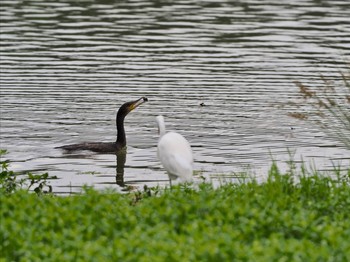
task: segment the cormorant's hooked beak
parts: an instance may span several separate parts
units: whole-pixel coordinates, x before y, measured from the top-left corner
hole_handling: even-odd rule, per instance
[[[143,97],[133,102],[129,107],[129,111],[131,111],[138,107],[139,106],[148,101],[149,100],[145,97]]]

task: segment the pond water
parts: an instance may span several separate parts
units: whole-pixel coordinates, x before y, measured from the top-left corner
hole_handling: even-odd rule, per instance
[[[196,174],[218,182],[232,179],[237,172],[248,171],[255,176],[264,178],[273,158],[283,167],[292,154],[297,162],[304,160],[306,164],[321,169],[331,169],[333,164],[349,167],[350,153],[342,145],[328,137],[316,126],[288,116],[288,110],[278,106],[287,102],[299,92],[294,81],[300,81],[312,87],[323,86],[321,75],[333,80],[335,84],[341,81],[339,71],[348,70],[350,50],[350,1],[298,0],[294,1],[258,0],[226,1],[222,0],[188,1],[157,1],[147,0],[113,1],[83,1],[1,0],[1,147],[10,151],[6,157],[12,161],[11,168],[16,171],[46,172],[60,179],[50,181],[56,193],[76,192],[85,184],[99,188],[112,187],[119,189],[121,185],[140,187],[168,184],[167,176],[157,159],[156,146],[158,137],[155,117],[160,114],[165,116],[168,130],[180,132],[190,141],[194,153]],[[116,136],[115,123],[115,112],[122,103],[145,96],[150,100],[128,115],[125,122],[128,143],[125,167],[117,173],[117,156],[91,153],[65,154],[55,146],[86,141],[114,141]],[[121,155],[118,162],[122,164],[125,160]]]

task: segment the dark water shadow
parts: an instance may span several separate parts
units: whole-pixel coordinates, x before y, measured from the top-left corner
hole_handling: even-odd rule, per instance
[[[115,182],[109,183],[111,182],[106,182],[101,184],[116,184],[121,187],[123,191],[128,190],[129,186],[125,183],[124,178],[125,170],[124,172],[127,155],[127,147],[124,148],[115,153],[116,159],[116,163],[107,167],[114,168],[115,168]],[[82,159],[80,160],[93,159],[95,154],[99,154],[99,153],[88,151],[90,150],[78,150],[73,152],[71,151],[65,151],[63,150],[61,155],[57,158],[64,159]],[[82,171],[82,173],[90,173],[89,171],[85,172]],[[101,174],[103,175],[101,176],[107,176],[105,175]]]
[[[124,170],[126,161],[127,149],[128,148],[125,148],[116,153],[116,184],[123,188],[126,187],[124,180]]]

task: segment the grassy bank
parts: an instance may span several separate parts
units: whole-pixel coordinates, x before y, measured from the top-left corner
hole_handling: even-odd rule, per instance
[[[350,175],[350,170],[341,178],[332,179],[319,176],[303,177],[296,182],[291,175],[282,176],[274,166],[270,172],[268,180],[264,183],[251,182],[227,185],[214,189],[209,185],[202,185],[196,190],[186,187],[178,187],[155,194],[154,190],[124,195],[111,192],[98,192],[94,190],[87,190],[84,194],[67,197],[58,197],[51,195],[38,195],[21,190],[9,195],[1,194],[0,256],[7,261],[241,261],[347,261],[350,257],[350,188],[348,182]]]

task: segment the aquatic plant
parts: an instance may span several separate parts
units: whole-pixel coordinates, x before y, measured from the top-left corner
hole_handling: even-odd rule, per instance
[[[0,149],[0,194],[11,194],[19,190],[23,189],[28,191],[32,190],[39,195],[39,194],[52,193],[52,186],[48,184],[48,179],[53,179],[57,177],[49,177],[49,173],[39,174],[34,174],[29,172],[25,175],[21,175],[17,174],[11,170],[9,170],[9,165],[10,161],[8,159],[4,159],[4,157],[7,153],[7,151],[3,149]]]
[[[316,88],[310,87],[300,82],[294,82],[299,89],[299,100],[291,103],[300,110],[297,112],[289,112],[289,116],[299,119],[316,123],[317,126],[321,127],[323,131],[333,138],[338,140],[350,149],[350,68],[349,71],[345,73],[340,73],[341,80],[336,83],[322,76],[321,77],[323,84],[323,88]]]
[[[18,179],[14,172],[8,169],[9,165],[9,160],[4,160],[4,156],[6,155],[7,151],[2,149],[0,149],[0,166],[1,170],[0,175],[0,188],[1,192],[8,194],[15,192],[19,188],[21,188],[24,181],[23,179]]]

